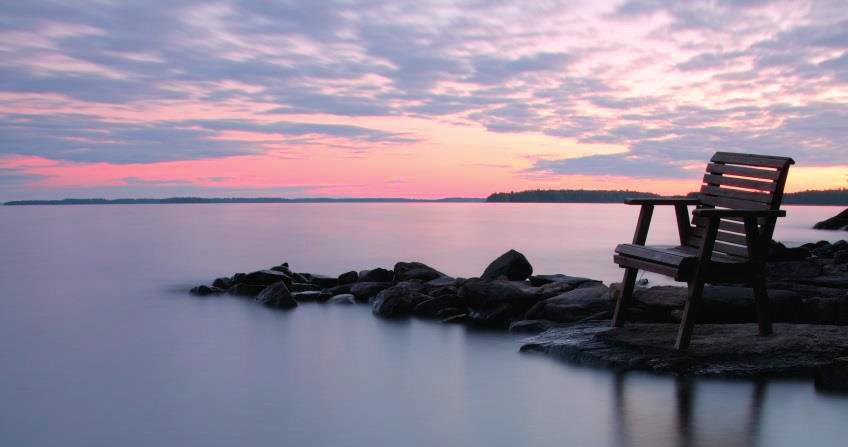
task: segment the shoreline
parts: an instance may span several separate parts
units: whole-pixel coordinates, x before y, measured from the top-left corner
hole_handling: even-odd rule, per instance
[[[768,266],[771,313],[778,329],[772,337],[757,337],[753,294],[749,288],[730,285],[707,286],[691,350],[682,353],[673,349],[673,342],[686,294],[685,287],[672,286],[638,287],[627,326],[611,329],[608,324],[619,286],[591,279],[560,274],[534,275],[532,266],[522,254],[512,249],[491,262],[478,278],[453,278],[421,262],[398,262],[390,269],[381,267],[329,276],[293,271],[287,263],[264,270],[217,278],[210,284],[192,288],[193,295],[208,297],[227,295],[246,298],[270,308],[290,310],[307,301],[335,305],[369,305],[375,317],[390,319],[419,318],[532,335],[521,348],[522,352],[539,352],[570,363],[585,364],[621,371],[637,370],[684,375],[724,377],[770,377],[801,376],[815,379],[822,390],[844,391],[848,366],[848,241],[833,243],[821,242],[790,249],[776,243]]]

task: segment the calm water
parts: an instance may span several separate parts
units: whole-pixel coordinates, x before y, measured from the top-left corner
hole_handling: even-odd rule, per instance
[[[465,204],[246,204],[242,205],[193,205],[0,207],[0,282],[4,291],[0,304],[0,446],[221,446],[244,445],[323,446],[513,446],[517,445],[634,446],[719,445],[723,446],[843,445],[848,436],[848,398],[817,393],[807,381],[685,381],[639,374],[616,375],[609,372],[569,366],[544,357],[518,354],[521,337],[420,321],[387,322],[373,318],[367,306],[337,307],[305,304],[291,312],[275,312],[234,297],[196,298],[185,294],[188,287],[225,274],[290,262],[296,270],[334,274],[351,269],[391,265],[398,260],[421,260],[455,276],[475,276],[497,255],[512,247],[525,253],[540,273],[565,273],[618,281],[620,273],[611,263],[611,248],[632,236],[637,209],[618,205]],[[833,207],[789,207],[789,217],[779,224],[776,239],[797,243],[846,235],[805,229],[840,210]],[[651,241],[672,243],[676,233],[670,212],[657,211]]]

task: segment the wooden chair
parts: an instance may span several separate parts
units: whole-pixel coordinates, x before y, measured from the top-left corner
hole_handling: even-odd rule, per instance
[[[614,262],[625,269],[621,295],[616,304],[612,324],[615,328],[624,325],[626,308],[632,298],[638,269],[666,275],[688,284],[688,295],[675,346],[680,351],[688,347],[705,283],[720,282],[748,283],[753,286],[760,335],[769,335],[772,331],[769,313],[765,273],[765,262],[777,218],[785,216],[785,211],[779,209],[789,167],[795,162],[790,158],[773,156],[719,152],[711,158],[697,198],[655,198],[626,200],[625,204],[642,206],[640,212],[632,244],[620,244],[615,248]],[[645,246],[654,205],[674,205],[680,242],[680,246]],[[688,205],[695,205],[691,224],[688,213]]]

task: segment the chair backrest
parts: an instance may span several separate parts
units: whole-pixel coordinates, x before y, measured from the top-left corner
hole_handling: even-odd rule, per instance
[[[716,152],[707,166],[703,181],[698,197],[701,203],[698,208],[748,209],[761,210],[776,210],[780,208],[789,167],[795,162],[791,158],[774,156],[721,152]],[[735,257],[748,258],[749,254],[744,225],[742,219],[721,219],[714,251]],[[700,248],[702,237],[705,233],[706,219],[694,217],[687,245]],[[763,238],[771,239],[776,221],[772,219],[759,219],[758,227]]]

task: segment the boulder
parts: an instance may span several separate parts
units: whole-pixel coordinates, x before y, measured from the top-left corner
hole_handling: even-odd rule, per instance
[[[460,319],[467,318],[466,310],[462,308],[454,308],[450,307],[439,310],[436,315],[436,319],[440,320],[442,322],[459,322]]]
[[[337,279],[337,284],[349,284],[357,282],[359,277],[358,272],[354,271],[350,271],[340,275]]]
[[[322,295],[322,291],[302,291],[300,292],[292,292],[291,296],[295,301],[300,302],[308,302],[319,301]]]
[[[345,284],[323,289],[324,292],[328,293],[333,296],[340,294],[345,294],[350,293],[351,287],[352,289],[352,284]]]
[[[356,297],[357,301],[364,302],[373,297],[383,290],[395,285],[390,282],[360,282],[349,286],[348,291]]]
[[[389,282],[393,281],[394,275],[393,271],[382,268],[376,268],[369,270],[364,270],[359,272],[358,279],[359,282]]]
[[[398,262],[394,267],[394,281],[398,282],[412,280],[414,279],[424,281],[429,281],[446,275],[431,267],[419,262]]]
[[[292,283],[291,277],[286,274],[285,273],[273,270],[260,270],[240,276],[235,282],[238,284],[245,284],[267,286],[274,284],[278,282],[283,282],[288,285]]]
[[[225,291],[215,286],[209,287],[211,286],[201,285],[191,289],[190,292],[191,294],[199,296],[205,296],[221,294]]]
[[[334,296],[328,300],[327,299],[327,304],[351,305],[356,303],[354,295],[350,294],[341,294]]]
[[[469,309],[467,315],[471,322],[479,326],[498,328],[507,328],[512,321],[515,320],[517,312],[514,304],[507,302],[500,302],[502,303],[493,304],[481,309]]]
[[[848,230],[848,208],[837,215],[823,221],[816,223],[813,228],[815,229],[836,230]]]
[[[593,287],[579,288],[539,302],[526,313],[525,319],[543,319],[558,322],[574,322],[611,310],[613,303],[610,298],[609,290],[604,284]]]
[[[272,267],[270,270],[272,270],[280,272],[286,274],[286,275],[291,277],[292,276],[292,272],[289,267],[289,263],[285,262],[280,265]]]
[[[311,276],[312,275],[294,272],[289,275],[292,277],[292,281],[298,283],[310,283],[311,281]]]
[[[289,309],[297,307],[297,303],[293,298],[290,292],[284,282],[281,281],[268,286],[257,295],[255,299],[259,303],[272,308]]]
[[[339,285],[339,281],[337,277],[333,277],[325,275],[311,274],[311,283],[316,285],[322,288],[329,288],[334,286]]]
[[[254,297],[261,293],[265,288],[266,286],[259,285],[245,284],[235,284],[227,290],[227,293],[238,296],[245,296]]]
[[[796,261],[801,261],[807,259],[810,255],[810,250],[805,247],[797,247],[789,248],[777,241],[772,241],[769,250],[767,258],[769,262]]]
[[[533,293],[536,290],[529,290],[529,287],[516,282],[501,280],[497,280],[489,281],[478,278],[473,278],[464,282],[462,286],[458,289],[458,295],[464,303],[470,307],[480,309],[489,307],[503,303],[522,303],[530,305],[541,299]]]
[[[458,298],[454,295],[446,295],[427,300],[420,303],[413,309],[413,315],[422,318],[436,318],[440,317],[439,312],[444,309],[449,308],[458,308],[462,306]]]
[[[233,284],[233,282],[231,278],[225,277],[221,277],[215,279],[212,284],[213,287],[216,287],[220,289],[225,290],[229,289]]]
[[[372,311],[375,315],[386,318],[392,318],[405,317],[411,315],[414,308],[418,304],[431,299],[432,298],[414,291],[406,284],[397,284],[378,293],[372,302]]]
[[[557,323],[547,320],[519,320],[510,324],[509,329],[510,332],[536,334],[543,332],[555,326]]]
[[[522,281],[528,278],[532,274],[533,270],[531,265],[524,255],[512,249],[503,254],[490,263],[481,276],[482,279],[494,280],[495,279],[505,279],[515,281]]]
[[[768,262],[766,266],[767,277],[775,279],[798,278],[806,278],[819,276],[823,274],[823,270],[820,264],[805,260],[803,261]]]
[[[841,249],[843,250],[836,251],[833,256],[833,263],[838,264],[848,264],[848,249]]]

